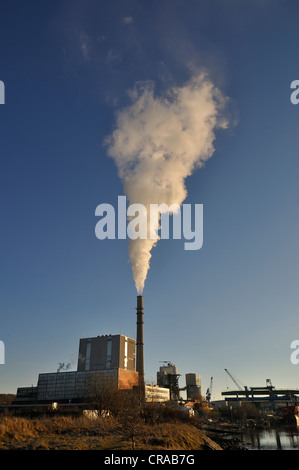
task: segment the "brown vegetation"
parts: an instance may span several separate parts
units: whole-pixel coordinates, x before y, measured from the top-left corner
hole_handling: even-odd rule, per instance
[[[24,449],[45,450],[96,450],[153,449],[170,449],[177,450],[200,449],[204,448],[207,442],[206,436],[193,425],[186,423],[169,422],[169,423],[148,424],[141,420],[133,421],[132,416],[128,418],[124,415],[116,418],[99,418],[92,420],[85,417],[53,417],[27,418],[8,416],[1,416],[0,421],[0,450]]]
[[[87,414],[77,409],[60,407],[56,410],[48,411],[42,417],[41,412],[30,407],[22,410],[18,408],[0,415],[0,450],[26,449],[31,450],[191,450],[201,450],[205,449],[222,450],[220,446],[210,439],[203,427],[200,412],[196,418],[191,418],[176,405],[172,406],[167,406],[156,403],[145,403],[137,389],[129,391],[119,390],[113,387],[108,383],[95,384],[90,397],[89,406],[91,413]]]
[[[0,405],[7,405],[11,404],[14,399],[15,399],[15,395],[13,394],[1,394],[0,392]]]

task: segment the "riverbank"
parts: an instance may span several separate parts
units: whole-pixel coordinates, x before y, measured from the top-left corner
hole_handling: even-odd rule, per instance
[[[299,429],[295,420],[287,421],[275,416],[269,416],[256,419],[250,419],[240,423],[221,423],[213,422],[202,426],[208,436],[220,445],[223,450],[299,450]]]
[[[0,421],[0,450],[231,450],[240,448],[240,443],[236,436],[228,437],[236,432],[235,427],[228,424],[216,427],[207,423],[202,425],[199,420],[192,420],[185,422],[178,422],[154,424],[146,424],[139,422],[123,421],[115,418],[91,420],[84,417],[47,417],[31,418],[3,416]]]
[[[91,420],[84,417],[41,417],[32,419],[21,417],[2,417],[0,423],[0,450],[135,450],[154,450],[159,449],[176,450],[203,449],[207,448],[220,450],[219,446],[210,439],[206,432],[188,423],[181,423],[145,424],[137,421],[125,420],[112,418]]]
[[[271,432],[275,429],[276,421],[261,420],[248,420],[242,424],[205,419],[196,419],[159,423],[147,423],[126,417],[89,419],[83,416],[76,417],[66,416],[42,416],[35,418],[11,416],[1,416],[0,421],[0,450],[151,450],[218,450],[226,451],[251,449],[253,443],[257,448],[264,434],[260,434],[263,430]],[[273,436],[279,443],[279,435],[276,431]]]

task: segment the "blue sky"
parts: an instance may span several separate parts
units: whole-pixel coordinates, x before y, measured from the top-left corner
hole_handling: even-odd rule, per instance
[[[130,103],[127,91],[140,81],[153,80],[157,94],[185,82],[199,66],[206,68],[212,81],[230,98],[230,113],[236,125],[216,133],[213,156],[186,180],[188,195],[185,203],[204,205],[204,245],[199,251],[184,251],[183,240],[161,240],[152,252],[151,265],[144,289],[145,367],[147,382],[154,382],[162,360],[177,364],[183,387],[185,373],[194,372],[201,376],[204,394],[212,375],[214,379],[213,398],[220,398],[222,390],[235,387],[225,373],[225,367],[247,386],[264,385],[268,377],[276,387],[299,387],[298,367],[290,362],[290,343],[298,337],[298,189],[299,107],[290,103],[290,82],[299,78],[298,23],[299,4],[295,1],[207,1],[46,1],[2,2],[0,22],[0,78],[5,84],[5,105],[0,105],[1,206],[0,259],[0,339],[5,342],[6,361],[0,368],[0,392],[16,392],[17,387],[35,385],[40,372],[55,372],[59,362],[72,362],[75,371],[80,337],[122,333],[135,339],[136,319],[136,292],[128,259],[127,240],[98,240],[95,235],[95,208],[101,203],[115,204],[123,189],[115,165],[102,142],[115,127],[115,113]]]

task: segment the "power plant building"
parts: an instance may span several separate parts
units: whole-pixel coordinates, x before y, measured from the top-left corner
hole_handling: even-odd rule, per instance
[[[80,339],[77,371],[101,370],[120,369],[135,371],[135,340],[122,335],[107,335],[88,338]]]
[[[144,376],[143,337],[143,296],[137,296],[137,324],[136,341],[124,335],[105,335],[80,339],[78,356],[77,371],[63,371],[60,367],[56,372],[39,374],[37,387],[26,387],[18,388],[15,403],[44,403],[52,401],[63,403],[80,403],[91,397],[93,393],[97,393],[104,384],[122,389],[131,389],[138,387],[144,396],[145,391]]]
[[[51,403],[68,404],[83,404],[90,401],[108,387],[127,390],[137,388],[146,401],[154,401],[161,402],[180,399],[180,390],[178,382],[179,376],[177,367],[169,362],[164,365],[157,374],[157,385],[146,385],[144,378],[143,303],[143,296],[137,296],[137,322],[136,341],[124,335],[103,335],[94,337],[80,338],[77,365],[77,371],[67,371],[60,367],[55,372],[39,373],[37,387],[19,387],[14,404],[21,406],[25,404],[47,404]],[[196,374],[186,374],[186,384],[188,398],[197,395],[200,388]]]
[[[37,400],[41,402],[53,401],[62,402],[80,402],[87,398],[91,398],[98,395],[98,390],[103,390],[110,387],[121,389],[130,389],[137,385],[138,377],[136,372],[128,372],[122,369],[115,369],[103,371],[83,371],[47,373],[39,374],[37,389]]]
[[[187,395],[187,400],[193,400],[198,398],[201,394],[201,380],[199,376],[197,374],[193,373],[186,373],[185,376]]]
[[[160,367],[159,372],[157,372],[157,385],[163,388],[168,388],[170,392],[170,400],[178,400],[180,399],[179,378],[180,375],[178,373],[177,366],[173,365],[173,364],[169,362],[165,365]]]
[[[43,403],[54,401],[63,403],[74,402],[81,402],[97,393],[96,390],[100,390],[104,386],[108,386],[115,387],[119,389],[131,389],[138,386],[138,372],[135,371],[135,340],[123,335],[107,335],[80,339],[77,371],[69,371],[57,370],[57,372],[47,373],[40,373],[38,379],[37,387],[23,387],[18,389],[16,403],[36,402]]]

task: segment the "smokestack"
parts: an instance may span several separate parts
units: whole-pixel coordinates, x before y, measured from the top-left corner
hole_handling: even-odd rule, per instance
[[[139,386],[141,391],[144,392],[144,360],[143,345],[144,347],[143,338],[143,296],[138,295],[137,298],[137,328],[136,351],[136,370],[139,374]]]

